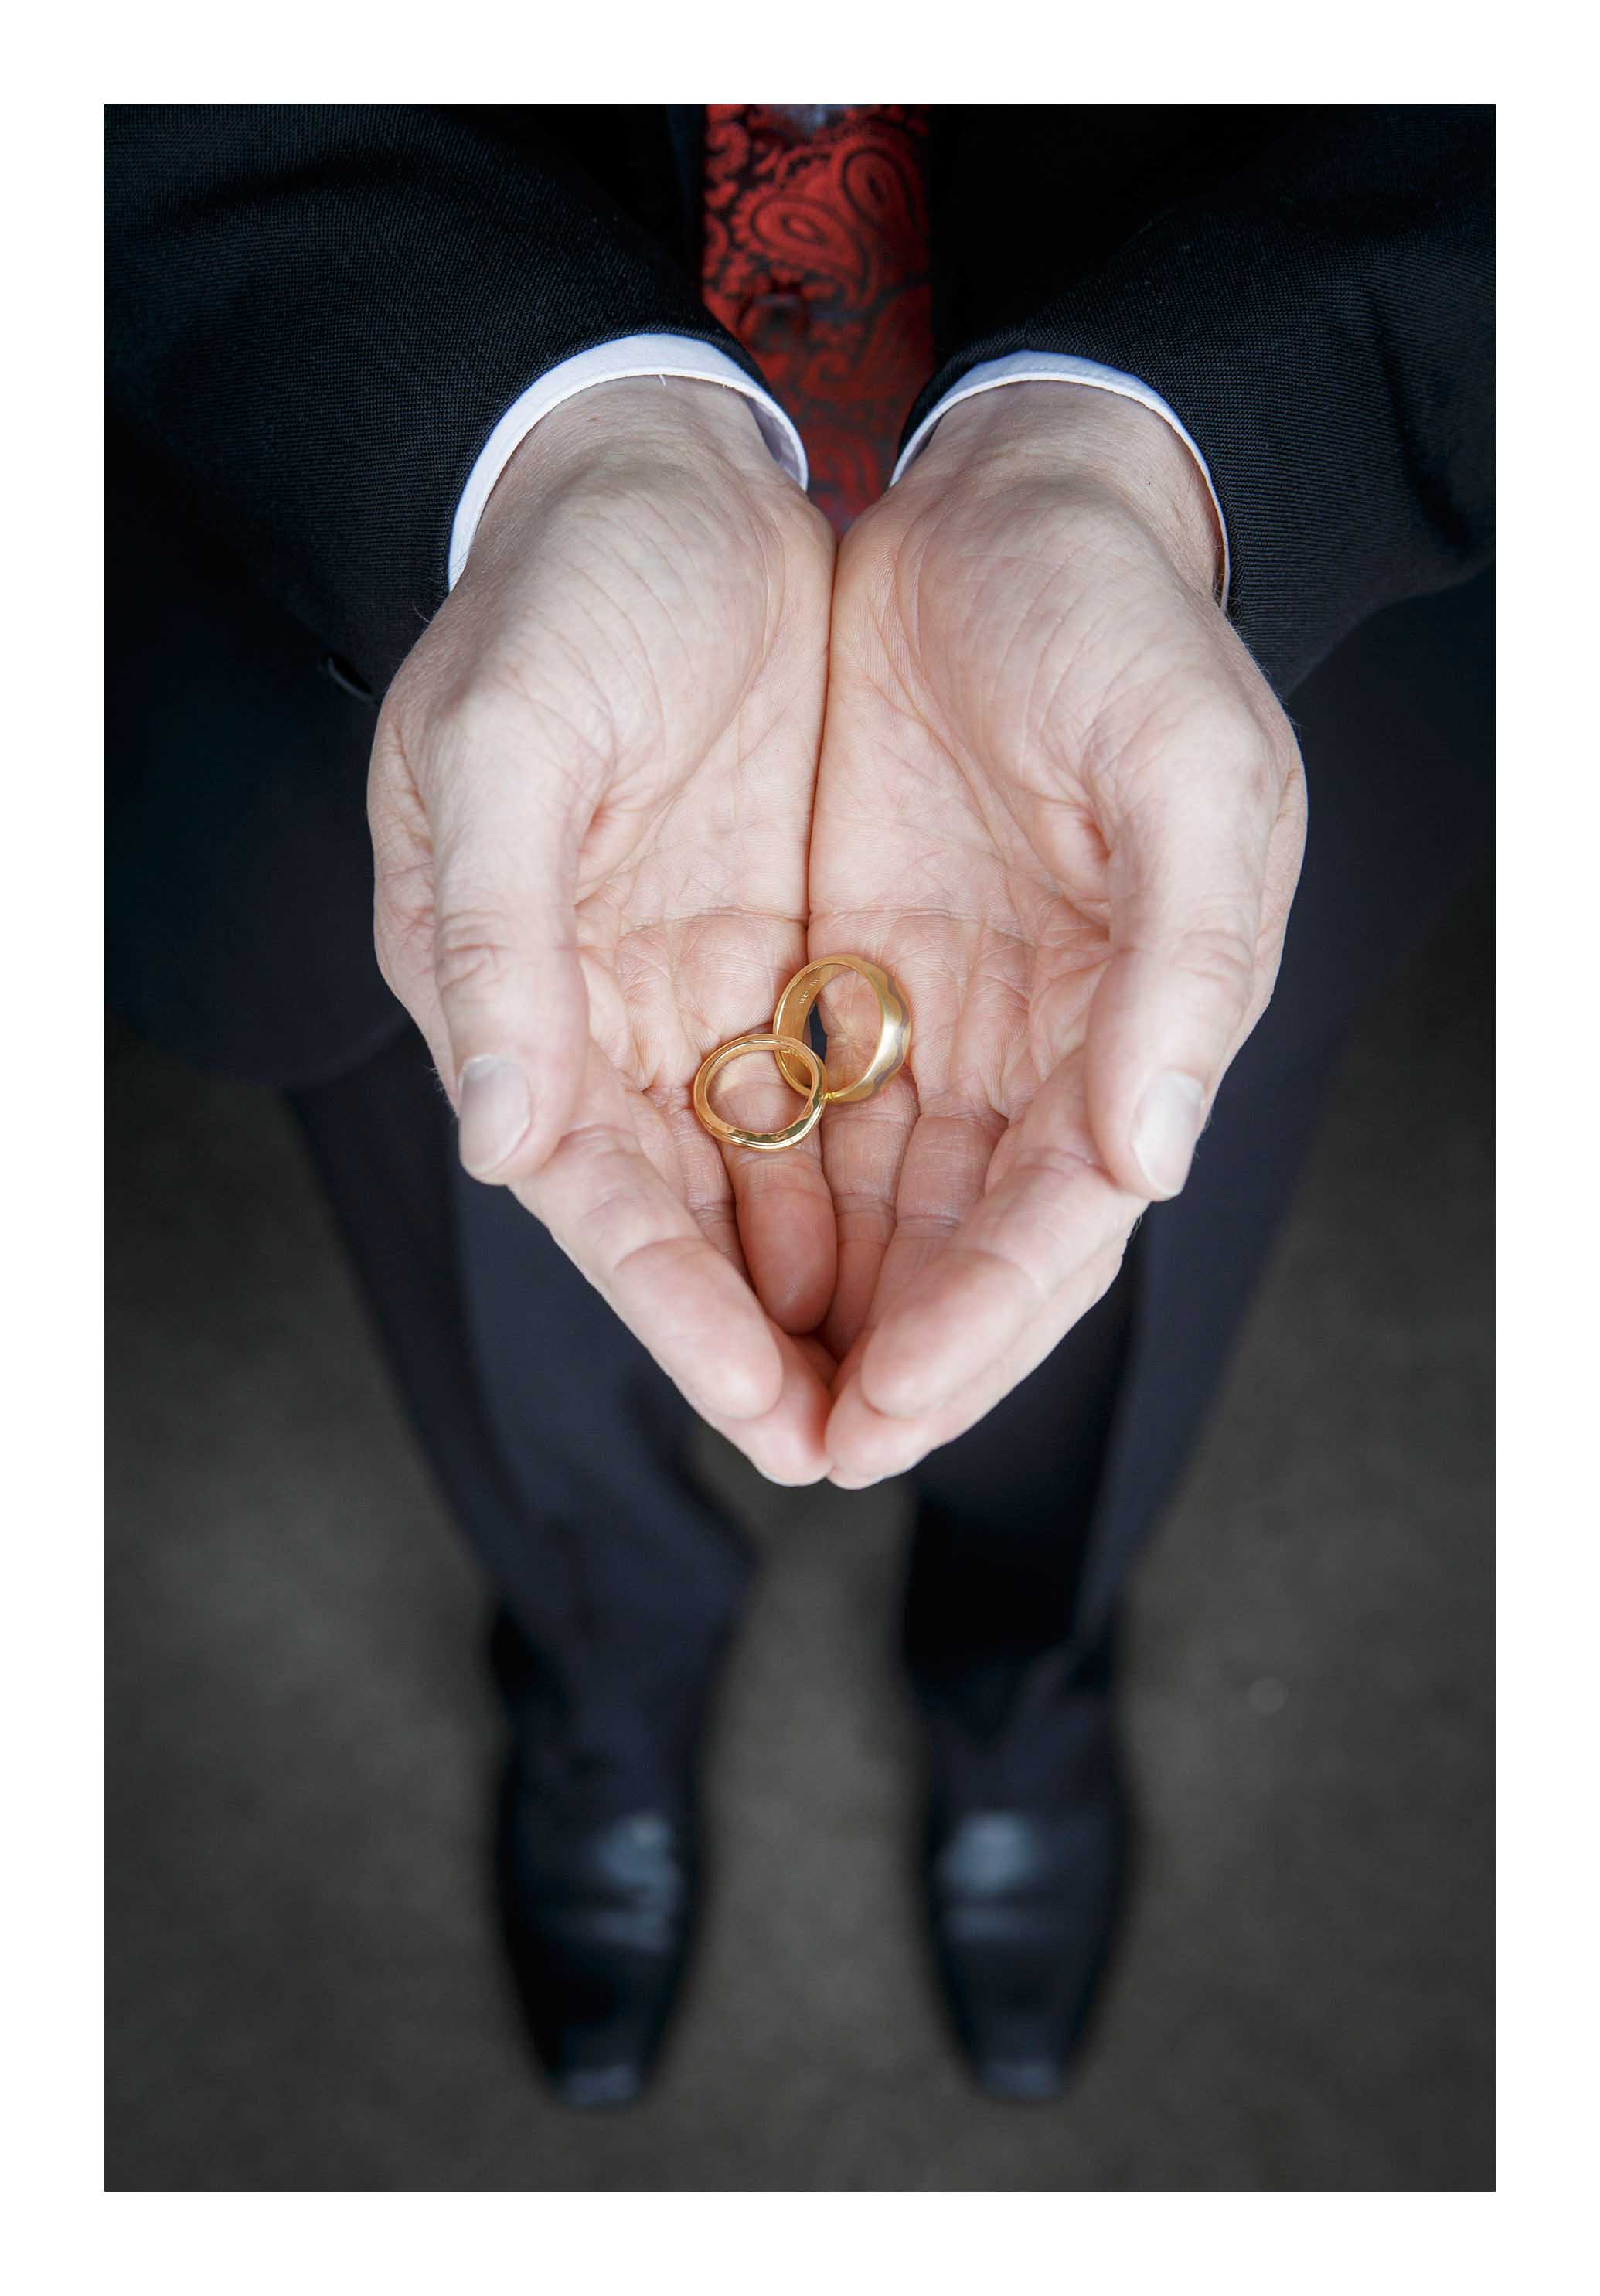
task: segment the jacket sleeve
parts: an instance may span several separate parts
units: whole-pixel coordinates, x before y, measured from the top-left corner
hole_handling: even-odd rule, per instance
[[[1304,113],[1219,177],[1163,205],[1110,253],[948,360],[915,406],[905,436],[972,366],[1020,349],[1076,354],[1140,377],[1173,407],[1205,455],[1228,527],[1233,573],[1230,611],[1276,689],[1285,694],[1356,626],[1383,606],[1465,579],[1492,554],[1492,111],[1487,108],[1358,107]]]
[[[111,107],[108,127],[108,376],[111,418],[177,490],[191,513],[233,544],[259,581],[381,691],[444,595],[451,515],[479,451],[508,404],[543,372],[573,353],[622,335],[665,331],[712,342],[755,376],[747,355],[710,319],[688,277],[653,241],[557,153],[476,117],[414,106]]]

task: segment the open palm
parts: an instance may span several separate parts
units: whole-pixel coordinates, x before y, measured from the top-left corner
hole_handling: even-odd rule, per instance
[[[1141,454],[1177,488],[1168,433],[1145,413],[1045,384],[1008,394],[1005,411],[959,408],[909,475],[845,540],[836,582],[828,706],[810,860],[811,954],[855,949],[886,965],[905,989],[913,1027],[908,1066],[874,1102],[832,1110],[822,1131],[839,1235],[839,1275],[825,1336],[843,1360],[826,1439],[837,1480],[857,1483],[903,1469],[972,1423],[1045,1356],[1113,1278],[1131,1228],[1148,1200],[1177,1191],[1216,1083],[1270,995],[1303,839],[1302,776],[1289,726],[1210,598],[1210,507],[1129,486]],[[855,1013],[824,1002],[831,1027],[848,1032]],[[1114,488],[1095,477],[1095,455],[1120,475]]]
[[[464,1157],[480,1177],[511,1184],[703,1414],[780,1480],[821,1474],[826,1389],[818,1347],[791,1337],[817,1324],[833,1283],[833,1223],[816,1146],[776,1160],[718,1148],[693,1119],[688,1086],[705,1051],[769,1014],[784,980],[804,959],[807,851],[825,683],[832,540],[823,521],[775,468],[743,407],[716,390],[618,384],[549,419],[496,488],[460,585],[410,657],[385,706],[371,775],[381,958],[461,1106]],[[728,1077],[735,1112],[755,1127],[785,1119],[796,1104],[769,1062]]]

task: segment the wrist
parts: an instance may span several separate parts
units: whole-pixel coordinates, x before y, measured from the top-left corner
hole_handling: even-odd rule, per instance
[[[1170,423],[1140,402],[1104,390],[1054,380],[1009,383],[963,401],[942,418],[904,485],[923,476],[942,491],[975,483],[1061,488],[1130,515],[1153,536],[1185,584],[1214,598],[1222,574],[1222,539],[1217,513],[1195,455]]]
[[[535,425],[511,456],[485,504],[473,545],[473,556],[492,556],[498,531],[522,520],[557,493],[590,483],[646,487],[664,475],[693,480],[712,490],[719,484],[784,483],[761,437],[748,399],[718,382],[685,377],[628,377],[595,384],[553,410]]]

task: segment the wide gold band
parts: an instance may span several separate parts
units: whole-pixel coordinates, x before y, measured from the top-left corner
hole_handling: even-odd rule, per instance
[[[693,1087],[693,1103],[697,1118],[708,1132],[719,1140],[759,1152],[781,1152],[800,1143],[820,1119],[825,1097],[825,1072],[822,1061],[805,1041],[788,1042],[776,1034],[753,1033],[725,1043],[707,1055],[697,1072]],[[787,1081],[806,1095],[806,1104],[799,1117],[788,1126],[775,1132],[753,1132],[727,1121],[712,1109],[710,1100],[710,1085],[722,1068],[745,1054],[772,1050]],[[808,1073],[804,1081],[796,1081],[787,1063],[786,1055],[802,1063]]]
[[[780,1042],[775,1056],[786,1081],[796,1090],[806,1089],[793,1065],[808,1048],[806,1028],[813,1007],[825,982],[848,971],[858,974],[872,987],[880,1005],[881,1023],[877,1044],[862,1074],[849,1086],[824,1089],[825,1103],[856,1103],[868,1098],[898,1070],[906,1059],[909,1040],[909,1025],[906,1004],[897,984],[881,966],[861,956],[841,955],[809,963],[793,976],[783,991],[773,1020],[773,1035]]]

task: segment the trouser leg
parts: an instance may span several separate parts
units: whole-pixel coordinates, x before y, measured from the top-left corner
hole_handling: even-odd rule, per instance
[[[693,1732],[749,1585],[754,1559],[744,1539],[695,1480],[687,1459],[693,1410],[596,1291],[507,1191],[483,1188],[455,1167],[452,1178],[458,1255],[473,1364],[501,1456],[515,1486],[537,1505],[544,1533],[540,1552],[547,1625],[531,1639],[559,1648],[564,1693],[590,1740],[629,1775],[674,1767]]]
[[[1294,698],[1310,793],[1310,837],[1276,1000],[1227,1078],[1182,1197],[1147,1214],[1112,1292],[990,1418],[917,1471],[921,1514],[907,1584],[907,1654],[936,1743],[952,1762],[975,1762],[987,1772],[985,1791],[1013,1801],[1048,1792],[1060,1767],[1073,1684],[1103,1669],[1120,1593],[1195,1439],[1294,1185],[1342,1030],[1482,860],[1489,821],[1492,591],[1485,583],[1385,615],[1362,631]]]
[[[735,1533],[693,1483],[683,1462],[689,1409],[613,1315],[510,1194],[468,1181],[454,1152],[454,1123],[420,1040],[409,1029],[357,1071],[291,1096],[427,1457],[504,1610],[496,1668],[516,1721],[553,1720],[567,1743],[585,1746],[643,1786],[657,1769],[677,1767],[745,1587],[750,1561]]]
[[[917,1475],[919,1511],[907,1586],[907,1662],[943,1770],[964,1778],[965,1794],[1013,1808],[1051,1800],[1077,1740],[1072,1693],[1087,1674],[1103,1680],[1118,1595],[1171,1489],[1217,1388],[1315,1127],[1325,1063],[1220,1103],[1183,1198],[1148,1215],[1110,1292],[1053,1355],[981,1425],[929,1460]]]
[[[1029,1664],[1065,1640],[1131,1335],[1137,1238],[1120,1276],[1048,1359],[964,1436],[931,1455],[915,1472],[917,1513],[907,1577],[904,1642],[912,1678],[925,1705],[957,1713],[968,1729],[988,1738],[997,1730]]]

